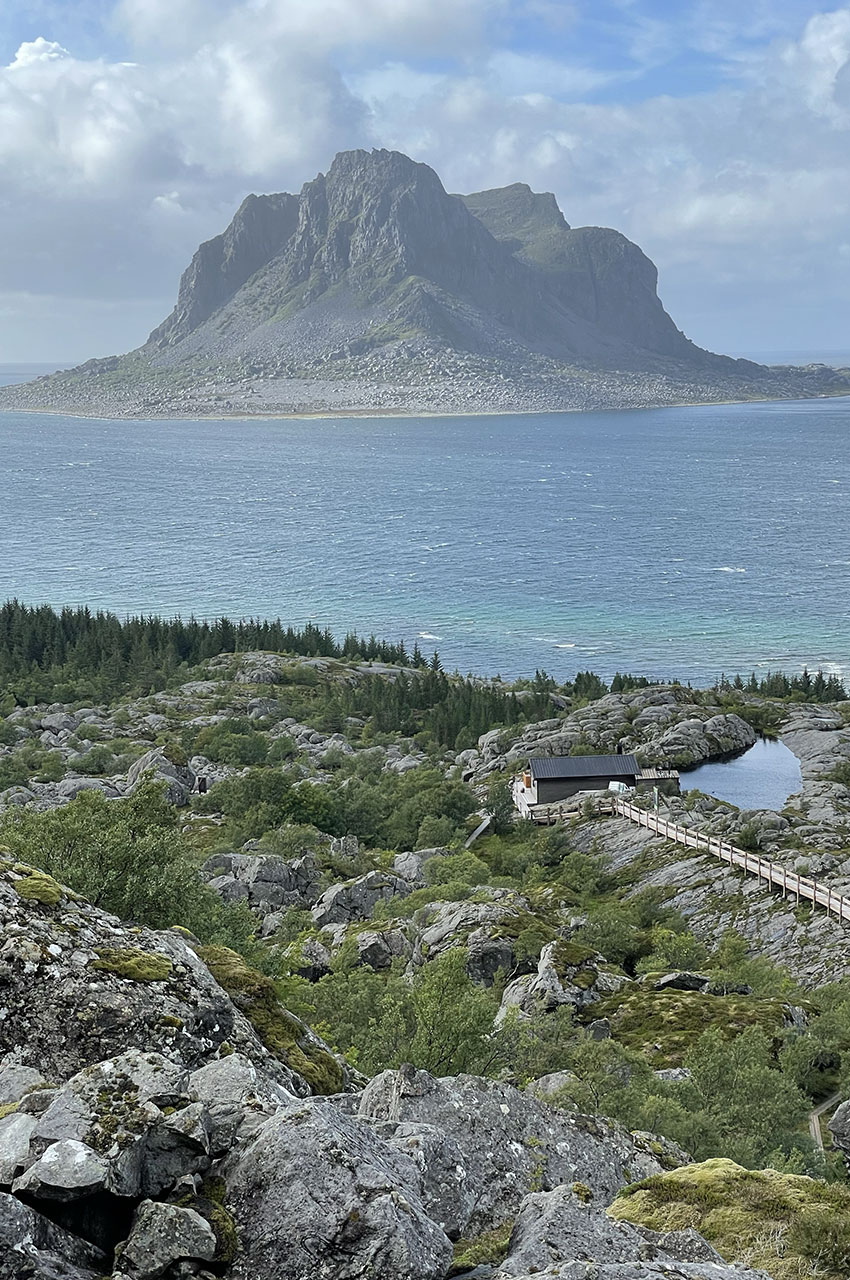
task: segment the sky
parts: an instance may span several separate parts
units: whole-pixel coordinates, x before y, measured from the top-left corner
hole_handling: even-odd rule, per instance
[[[435,167],[449,191],[473,191],[521,180],[555,194],[570,224],[614,226],[636,241],[659,266],[661,298],[680,327],[699,344],[730,352],[850,350],[850,4],[829,7],[811,0],[262,0],[0,0],[0,361],[74,361],[131,349],[172,309],[180,275],[200,241],[221,232],[247,192],[296,191],[345,148],[391,146]]]

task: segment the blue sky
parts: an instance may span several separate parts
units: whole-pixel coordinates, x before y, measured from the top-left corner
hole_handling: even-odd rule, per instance
[[[0,360],[75,359],[136,346],[172,306],[179,274],[199,240],[220,231],[247,190],[297,189],[347,146],[394,146],[436,167],[449,190],[472,190],[519,180],[555,193],[570,223],[615,225],[643,246],[660,268],[660,294],[679,325],[703,345],[732,351],[847,349],[850,341],[850,7],[797,0],[411,0],[4,0],[0,22]]]

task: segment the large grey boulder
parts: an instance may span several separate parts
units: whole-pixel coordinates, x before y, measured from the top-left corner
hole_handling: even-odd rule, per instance
[[[165,783],[167,800],[178,807],[187,804],[195,783],[195,776],[190,768],[173,764],[164,754],[161,748],[153,748],[133,763],[128,772],[126,790],[129,795],[137,789],[146,774],[150,772],[157,780]]]
[[[275,1113],[296,1103],[294,1095],[259,1071],[249,1059],[239,1053],[212,1061],[190,1075],[184,1088],[191,1099],[203,1105],[210,1151],[214,1155],[221,1155],[230,1150],[239,1142],[253,1137],[262,1125]]]
[[[0,1186],[10,1187],[15,1178],[24,1168],[28,1162],[30,1141],[37,1124],[36,1118],[30,1115],[19,1113],[11,1113],[0,1120]]]
[[[603,1205],[596,1203],[585,1186],[578,1182],[575,1187],[561,1186],[547,1192],[530,1194],[522,1203],[510,1239],[508,1255],[495,1274],[494,1280],[548,1280],[555,1277],[567,1280],[661,1280],[769,1280],[765,1273],[725,1262],[712,1246],[693,1230],[659,1233],[607,1218]]]
[[[16,1195],[44,1200],[73,1200],[92,1195],[105,1187],[109,1171],[106,1162],[85,1143],[69,1138],[54,1142],[13,1184],[13,1190]]]
[[[210,1165],[208,1123],[202,1102],[192,1102],[184,1089],[185,1071],[159,1055],[131,1051],[81,1071],[56,1092],[44,1113],[38,1117],[30,1141],[30,1155],[36,1158],[14,1184],[13,1190],[44,1198],[71,1199],[87,1196],[101,1189],[122,1197],[160,1195],[183,1175],[207,1169]]]
[[[483,888],[481,892],[489,900],[479,901],[445,902],[429,909],[429,919],[422,929],[421,938],[422,945],[429,958],[433,958],[455,947],[468,946],[471,935],[493,939],[505,935],[505,941],[510,931],[508,926],[529,912],[530,904],[523,896],[507,889]]]
[[[451,1245],[442,1229],[428,1216],[421,1202],[418,1171],[412,1161],[389,1146],[367,1125],[326,1102],[311,1100],[271,1119],[248,1146],[233,1154],[223,1165],[228,1191],[227,1202],[238,1226],[242,1245],[232,1271],[233,1280],[313,1280],[324,1276],[338,1280],[442,1280],[451,1260]]]
[[[204,1218],[193,1209],[149,1200],[141,1203],[136,1211],[129,1237],[117,1250],[116,1262],[120,1269],[136,1280],[157,1280],[175,1263],[183,1259],[202,1261],[212,1261],[216,1251],[216,1238],[213,1230]]]
[[[410,883],[412,887],[421,887],[425,885],[424,865],[433,858],[448,856],[450,851],[444,847],[436,847],[411,851],[407,851],[397,854],[393,860],[393,872]]]
[[[410,955],[413,947],[402,928],[388,928],[383,930],[363,930],[356,935],[356,943],[359,962],[377,971],[385,970],[391,967],[394,961]]]
[[[455,1137],[440,1128],[419,1124],[396,1123],[389,1121],[376,1127],[381,1136],[395,1149],[410,1159],[418,1170],[420,1195],[426,1212],[454,1241],[462,1236],[475,1207],[475,1186],[468,1176],[464,1149]]]
[[[253,910],[263,916],[289,906],[308,907],[317,900],[321,882],[321,873],[314,855],[309,853],[290,861],[274,855],[238,853],[216,854],[207,861],[202,869],[211,887],[227,902],[245,899]]]
[[[598,1198],[607,1204],[625,1184],[663,1170],[648,1141],[639,1140],[615,1123],[571,1113],[561,1113],[508,1085],[466,1075],[441,1079],[409,1067],[379,1074],[365,1087],[358,1104],[359,1117],[380,1123],[382,1136],[408,1145],[418,1128],[430,1134],[437,1131],[456,1142],[465,1195],[470,1197],[469,1219],[460,1229],[471,1236],[493,1228],[513,1218],[523,1197],[535,1187],[546,1189],[577,1180],[587,1184]],[[425,1144],[420,1162],[426,1166],[430,1146]],[[686,1164],[690,1157],[679,1151],[678,1160]]]
[[[313,920],[320,927],[333,924],[347,924],[357,920],[369,919],[378,902],[388,901],[397,896],[407,896],[411,891],[410,884],[398,876],[379,871],[370,871],[364,875],[343,883],[332,886],[319,898],[312,909]]]

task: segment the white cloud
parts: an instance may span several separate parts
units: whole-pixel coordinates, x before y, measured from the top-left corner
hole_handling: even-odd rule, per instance
[[[247,190],[296,189],[345,146],[394,145],[435,166],[450,190],[469,190],[520,180],[556,192],[569,221],[618,225],[660,262],[663,294],[677,320],[697,338],[714,345],[743,346],[746,334],[761,325],[771,332],[750,347],[792,344],[848,318],[847,228],[850,211],[850,5],[819,13],[793,28],[795,4],[756,0],[741,14],[738,0],[698,0],[684,7],[680,27],[648,20],[637,0],[622,0],[623,32],[644,64],[667,55],[677,38],[725,60],[729,82],[710,92],[629,102],[579,100],[605,86],[607,100],[617,91],[611,67],[551,51],[516,51],[503,43],[512,24],[529,16],[568,37],[580,6],[537,0],[120,0],[112,14],[112,35],[129,42],[119,56],[80,57],[71,39],[51,40],[52,25],[32,32],[0,75],[0,275],[8,292],[18,290],[51,308],[50,343],[57,342],[55,324],[68,323],[69,343],[33,351],[33,358],[67,355],[70,345],[111,333],[110,348],[134,345],[172,301],[179,272],[199,240],[221,230]],[[54,298],[86,299],[76,326]],[[94,319],[100,297],[108,323]]]

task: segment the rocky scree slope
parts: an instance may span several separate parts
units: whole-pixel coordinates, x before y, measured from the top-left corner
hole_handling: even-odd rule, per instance
[[[685,1153],[602,1120],[560,1113],[508,1086],[470,1077],[440,1080],[410,1068],[382,1073],[363,1088],[324,1098],[312,1094],[304,1077],[264,1045],[183,937],[125,926],[29,867],[6,864],[0,872],[3,941],[0,951],[0,1274],[3,1280],[183,1280],[223,1276],[238,1280],[441,1280],[451,1269],[452,1238],[514,1226],[500,1275],[583,1275],[593,1259],[612,1277],[678,1275],[699,1280],[758,1280],[758,1273],[723,1262],[696,1234],[657,1233],[611,1223],[603,1209],[624,1185],[687,1161]],[[328,1052],[302,1027],[302,1052]]]
[[[679,331],[657,298],[657,270],[638,247],[610,228],[570,228],[551,194],[535,194],[524,183],[462,197],[447,194],[435,172],[395,151],[344,151],[297,195],[248,196],[225,232],[200,246],[181,281],[176,307],[139,350],[1,392],[1,406],[119,414],[321,410],[567,408],[846,392],[850,381],[830,369],[774,370],[700,350]]]

